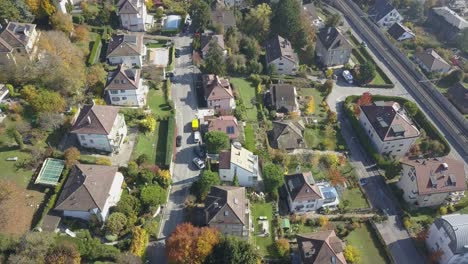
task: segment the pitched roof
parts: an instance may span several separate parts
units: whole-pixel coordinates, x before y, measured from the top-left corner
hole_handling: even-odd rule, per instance
[[[415,53],[415,58],[419,59],[420,62],[424,64],[427,68],[431,70],[437,68],[445,67],[449,68],[452,66],[444,60],[434,49],[428,49],[422,52]]]
[[[286,188],[290,196],[293,201],[305,201],[310,200],[321,199],[322,197],[320,190],[316,185],[315,187],[315,182],[313,177],[312,172],[304,172],[300,173],[285,175],[284,179]]]
[[[219,155],[219,169],[230,169],[231,153],[231,151],[221,151]]]
[[[204,74],[202,77],[203,85],[204,89],[204,93],[206,100],[211,100],[230,99],[234,97],[230,84],[228,80],[213,74]]]
[[[327,27],[322,29],[321,29],[318,34],[318,39],[325,48],[326,50],[341,49],[352,49],[352,46],[346,38],[341,32],[341,31],[334,27]]]
[[[224,38],[223,40],[223,35],[211,35],[203,34],[201,37],[200,41],[201,47],[201,51],[207,53],[210,48],[210,44],[213,42],[217,43],[219,47],[223,50],[225,49]]]
[[[143,35],[139,34],[138,35],[120,34],[114,34],[111,38],[108,45],[107,53],[107,57],[131,56],[141,56],[146,54],[143,54],[144,49],[143,42]]]
[[[246,149],[242,147],[237,147],[233,145],[231,146],[230,163],[244,169],[246,171],[253,174],[257,174],[258,170],[258,156],[253,154],[253,153]]]
[[[14,22],[9,22],[5,28],[0,34],[0,52],[10,52],[14,48],[21,47],[25,47],[28,43],[30,37],[36,26],[35,24],[24,23]]]
[[[109,73],[107,87],[106,85],[105,90],[138,90],[140,83],[140,70],[138,69],[129,68],[120,64],[117,70]]]
[[[55,210],[82,211],[88,211],[92,209],[98,208],[102,211],[108,198],[114,179],[118,172],[117,167],[98,165],[93,165],[77,164],[72,169],[68,178],[56,203]]]
[[[450,241],[448,245],[451,250],[453,254],[463,254],[468,253],[468,248],[465,246],[468,245],[468,214],[453,214],[449,215],[445,215],[435,220],[434,224],[439,230],[442,226],[448,235]]]
[[[273,84],[275,85],[271,85],[270,89],[272,104],[276,106],[280,103],[282,104],[286,104],[291,107],[296,106],[296,91],[295,87],[289,84]]]
[[[278,35],[267,41],[265,46],[266,52],[266,56],[267,64],[281,57],[282,57],[291,61],[295,63],[299,62],[297,54],[294,51],[290,42],[282,37]]]
[[[216,9],[211,11],[211,15],[213,22],[223,25],[225,29],[236,26],[236,19],[233,11],[231,10]]]
[[[238,137],[239,134],[238,125],[237,119],[233,116],[220,116],[220,117],[210,120],[208,127],[208,131],[220,131],[224,132],[228,135],[230,139],[234,139]]]
[[[446,22],[461,30],[468,27],[468,21],[467,21],[462,17],[457,14],[457,13],[445,6],[441,7],[436,7],[432,9],[435,13],[444,18]]]
[[[339,264],[345,264],[347,263],[343,254],[343,242],[338,238],[333,230],[326,231],[321,231],[313,233],[295,235],[298,243],[299,249],[301,255],[302,263],[311,263],[324,264],[328,263]]]
[[[450,98],[456,105],[457,106],[464,109],[468,109],[468,88],[463,85],[463,84],[459,82],[451,87],[448,91],[448,94]]]
[[[274,147],[282,149],[297,148],[301,148],[303,140],[303,136],[302,132],[303,132],[305,128],[302,120],[298,121],[286,120],[288,121],[272,121],[273,126],[272,133],[273,140],[272,142]],[[285,136],[285,140],[277,141],[281,136]]]
[[[392,36],[393,38],[397,40],[405,33],[411,34],[414,38],[415,36],[415,34],[407,27],[398,22],[396,23],[395,23],[387,30],[388,34]]]
[[[380,21],[383,18],[389,13],[393,11],[395,8],[386,0],[376,0],[373,6],[369,7],[368,14],[372,17],[370,18],[376,21]]]
[[[71,133],[86,134],[96,134],[109,135],[111,131],[118,114],[119,108],[114,106],[100,105],[84,105],[81,109],[79,114],[74,124],[71,129]]]
[[[248,217],[246,217],[249,208],[248,201],[246,197],[246,192],[244,187],[226,186],[213,186],[210,191],[205,201],[205,206],[204,208],[207,224],[214,223],[221,224],[219,223],[230,224],[242,224],[248,226]]]
[[[367,118],[383,142],[397,139],[418,137],[420,133],[416,127],[413,124],[411,120],[405,113],[398,103],[391,101],[377,101],[370,105],[361,105],[360,108]]]
[[[120,14],[137,14],[139,13],[143,3],[140,2],[140,0],[120,0],[117,5],[119,9],[118,12]]]
[[[464,163],[460,161],[446,157],[439,158],[418,160],[411,160],[407,158],[402,159],[400,163],[413,167],[415,170],[415,174],[419,195],[422,195],[436,193],[445,193],[457,191],[462,191],[466,189]]]

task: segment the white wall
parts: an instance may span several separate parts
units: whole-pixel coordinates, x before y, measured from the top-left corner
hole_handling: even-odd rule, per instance
[[[137,5],[142,8],[138,8],[139,12],[138,14],[119,14],[119,16],[121,23],[122,28],[132,31],[145,31],[147,30],[146,25],[147,14],[146,5],[145,5],[143,0],[139,0]]]
[[[402,41],[407,39],[411,39],[415,37],[414,35],[407,33],[409,32],[404,32],[403,35],[398,38],[398,41]]]
[[[258,177],[252,173],[242,168],[231,163],[230,169],[219,169],[219,175],[221,180],[224,181],[228,181],[232,182],[234,178],[234,175],[237,174],[238,182],[239,180],[239,185],[245,187],[251,187],[255,185],[256,185]],[[255,180],[252,181],[250,177],[255,177]]]
[[[398,12],[395,8],[394,10],[393,10],[380,20],[376,23],[381,27],[388,28],[392,26],[393,24],[397,22],[401,22],[403,19],[403,18]]]
[[[88,148],[100,150],[111,152],[112,150],[109,140],[106,135],[94,134],[77,134],[78,139],[81,146],[85,148]]]
[[[104,207],[103,210],[100,215],[104,222],[107,219],[109,208],[116,205],[120,199],[122,192],[122,186],[124,179],[123,175],[119,172],[117,172],[108,195],[109,195],[107,199]]]
[[[271,61],[269,65],[274,64],[277,72],[279,74],[291,75],[295,75],[298,69],[298,64],[288,59],[280,57],[280,58],[277,59],[273,61]]]
[[[63,215],[67,217],[71,217],[78,218],[89,221],[91,218],[91,214],[89,212],[85,211],[63,211]]]
[[[146,97],[148,93],[148,87],[142,84],[142,80],[140,78],[139,89],[117,90],[108,90],[107,92],[111,101],[111,105],[128,106],[135,106],[142,107],[146,105]]]
[[[109,135],[108,136],[109,142],[111,146],[118,149],[120,147],[119,143],[123,142],[123,139],[126,137],[127,133],[127,127],[123,115],[119,113],[116,118],[113,125],[112,129]]]

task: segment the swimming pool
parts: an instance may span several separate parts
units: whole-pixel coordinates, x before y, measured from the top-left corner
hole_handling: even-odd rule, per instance
[[[182,19],[181,16],[177,15],[169,15],[165,20],[163,29],[166,30],[173,30],[178,29]]]

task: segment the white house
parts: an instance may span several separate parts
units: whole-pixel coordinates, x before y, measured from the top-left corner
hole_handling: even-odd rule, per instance
[[[122,28],[131,31],[145,31],[149,29],[153,24],[154,20],[152,16],[147,14],[146,4],[144,0],[120,0],[117,4],[117,14],[120,20]]]
[[[405,201],[413,206],[422,207],[427,207],[440,206],[446,204],[452,204],[457,202],[464,197],[464,192],[466,188],[465,179],[464,163],[460,161],[446,157],[425,159],[418,159],[412,160],[405,158],[401,160],[402,168],[401,176],[397,185],[403,192],[403,197]]]
[[[208,108],[214,109],[218,112],[221,112],[225,114],[231,113],[236,107],[235,97],[234,96],[229,80],[216,75],[210,74],[203,74],[202,77],[202,83],[204,95]]]
[[[232,145],[230,151],[225,152],[221,152],[219,156],[219,175],[222,181],[227,181],[232,182],[236,174],[240,186],[251,187],[255,187],[261,179],[258,156],[254,154],[246,149],[240,146]]]
[[[292,47],[290,42],[279,35],[267,41],[265,48],[266,50],[266,63],[269,67],[273,66],[278,74],[295,75],[298,69],[299,65],[299,60],[297,55]]]
[[[130,34],[120,34],[118,35],[113,35],[109,42],[106,57],[110,64],[116,65],[119,64],[123,64],[128,67],[137,67],[141,68],[146,57],[147,49],[143,42],[143,34],[128,35]]]
[[[288,204],[289,208],[292,213],[302,213],[315,211],[323,207],[326,207],[334,210],[339,203],[339,198],[336,189],[326,182],[315,183],[315,181],[311,172],[303,172],[305,173],[300,173],[285,175],[284,179],[288,197]]]
[[[23,56],[32,59],[36,57],[37,53],[37,44],[40,34],[36,30],[36,25],[34,24],[14,22],[9,22],[4,29],[0,34],[0,65],[15,64],[16,62],[16,57]]]
[[[435,220],[429,229],[428,236],[426,240],[426,246],[429,251],[434,252],[440,251],[439,252],[443,253],[438,261],[439,264],[461,264],[468,263],[468,214],[452,214],[450,215],[445,215]]]
[[[77,118],[72,127],[70,132],[76,135],[81,147],[85,148],[98,150],[108,152],[118,152],[122,143],[127,135],[127,127],[123,115],[119,113],[119,108],[114,106],[90,105],[85,105],[80,111]]]
[[[425,71],[427,72],[444,73],[448,73],[451,69],[452,68],[450,64],[446,61],[433,49],[427,49],[427,50],[420,52],[416,52],[413,57],[415,62]]]
[[[411,120],[406,114],[404,110],[398,103],[391,101],[378,101],[368,105],[360,105],[360,115],[359,120],[363,128],[373,144],[374,147],[378,153],[396,156],[403,156],[408,152],[410,148],[418,138],[420,133]]]
[[[140,75],[141,71],[138,69],[131,69],[122,65],[115,71],[109,73],[108,82],[105,88],[105,92],[108,97],[112,105],[127,106],[135,106],[142,107],[146,105],[146,99],[148,92],[148,86],[143,85],[143,80]]]
[[[120,199],[122,191],[123,175],[119,172],[117,167],[98,165],[92,165],[78,164],[73,167],[56,203],[55,210],[62,211],[64,216],[78,218],[86,220],[91,220],[94,215],[98,220],[105,221],[109,212],[109,208],[116,205]]]
[[[412,30],[402,24],[398,22],[396,23],[394,23],[387,31],[388,34],[398,41],[403,41],[408,39],[412,39],[416,37],[416,36],[412,31]]]
[[[403,18],[399,12],[386,0],[376,0],[373,6],[369,7],[368,14],[371,19],[381,27],[385,28],[389,28],[391,26],[395,23],[402,22]]]

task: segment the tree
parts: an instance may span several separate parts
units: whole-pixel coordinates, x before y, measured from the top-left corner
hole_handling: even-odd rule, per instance
[[[123,213],[117,212],[113,212],[109,217],[106,222],[106,228],[110,233],[111,234],[116,235],[120,235],[125,229],[128,223],[127,217]]]
[[[325,75],[326,73],[326,78],[328,79],[332,79],[334,72],[335,71],[331,68],[329,68],[327,69]]]
[[[163,188],[158,185],[148,185],[143,188],[140,194],[140,198],[142,203],[147,206],[150,207],[155,207],[159,205],[164,203],[166,199],[166,192]]]
[[[419,109],[416,103],[410,101],[406,101],[403,106],[408,113],[410,117],[415,117],[415,116],[419,111]]]
[[[372,94],[368,92],[364,92],[366,93],[363,93],[359,99],[358,98],[357,105],[361,106],[368,105],[369,105],[373,103],[372,96]]]
[[[276,196],[278,193],[278,189],[283,183],[283,172],[278,166],[271,163],[267,164],[263,167],[263,172],[265,189],[266,193],[271,193]]]
[[[39,112],[44,112],[59,113],[64,111],[65,107],[65,101],[59,93],[43,89],[37,90],[33,85],[27,85],[23,87],[21,93],[22,97],[30,104],[34,111]]]
[[[156,127],[156,120],[154,116],[149,114],[144,118],[144,119],[139,122],[139,125],[142,131],[146,133],[152,133],[155,131]]]
[[[164,188],[168,188],[172,181],[171,179],[171,175],[169,170],[161,170],[157,173],[156,180],[158,183],[158,184]]]
[[[101,96],[104,92],[104,87],[106,83],[107,72],[105,70],[103,66],[103,64],[99,63],[93,65],[87,69],[87,83],[88,87],[92,90],[94,95],[99,96]]]
[[[50,23],[53,29],[61,31],[68,35],[73,31],[73,25],[71,16],[67,14],[65,14],[61,12],[55,12],[50,18]]]
[[[137,226],[133,229],[132,234],[132,238],[129,251],[133,254],[140,257],[143,256],[144,253],[146,249],[147,245],[149,241],[149,237],[146,231],[142,228],[138,226]]]
[[[21,17],[20,11],[12,0],[0,0],[0,21],[20,21]]]
[[[261,48],[258,42],[255,38],[246,36],[243,36],[240,42],[239,49],[240,47],[240,52],[244,54],[249,62],[254,61],[256,61],[261,52]]]
[[[170,263],[180,263],[199,264],[203,263],[206,257],[211,254],[214,247],[219,241],[219,231],[213,228],[207,227],[198,228],[189,223],[184,223],[177,226],[175,230],[166,241],[166,253]]]
[[[68,167],[70,167],[76,163],[80,158],[80,151],[75,147],[70,147],[64,151],[64,154],[65,162]]]
[[[211,154],[218,154],[223,150],[229,149],[230,145],[229,143],[229,139],[228,135],[224,132],[220,131],[211,131],[205,134],[205,143],[207,152]]]
[[[330,16],[328,16],[325,22],[325,25],[328,27],[336,27],[340,24],[341,20],[341,15],[339,13],[335,13]]]
[[[326,80],[322,86],[321,85],[322,89],[322,93],[323,92],[327,94],[331,93],[331,92],[333,88],[334,84],[332,80]]]
[[[329,219],[325,216],[320,216],[318,220],[319,225],[322,227],[324,227],[328,225],[329,223]]]
[[[81,263],[81,257],[76,245],[70,242],[65,241],[63,242],[56,245],[56,246],[49,250],[49,251],[45,257],[45,263],[58,263],[77,264]]]
[[[112,166],[112,163],[110,159],[106,157],[99,157],[98,159],[97,157],[96,164],[99,165]]]
[[[442,205],[439,209],[440,216],[441,215],[446,215],[448,211],[447,207],[443,206]]]
[[[219,46],[215,41],[212,41],[209,45],[209,49],[204,59],[204,72],[222,76],[226,74],[226,69],[223,52]]]
[[[211,17],[210,8],[208,4],[205,1],[201,0],[193,0],[191,3],[189,10],[190,17],[192,18],[192,25],[196,31],[202,31],[208,27],[210,25],[211,21]]]
[[[257,251],[253,245],[247,241],[231,236],[223,237],[220,242],[215,246],[211,254],[205,259],[205,264],[231,264],[235,263],[250,264],[255,264],[259,263],[260,257]]]
[[[376,68],[374,63],[370,61],[366,61],[364,64],[360,65],[358,70],[357,73],[356,80],[361,84],[366,84],[370,82],[375,78],[376,74]]]
[[[329,110],[327,114],[327,118],[329,123],[333,124],[337,122],[337,113],[330,110]]]
[[[307,105],[305,113],[308,115],[309,115],[315,112],[315,101],[313,97],[311,95],[308,99]]]
[[[38,118],[38,122],[41,129],[45,131],[53,131],[59,128],[63,125],[64,121],[62,114],[56,113],[45,112],[43,113],[39,113]]]
[[[242,31],[249,35],[254,37],[261,41],[265,40],[270,30],[270,22],[272,11],[269,5],[264,3],[258,5],[254,8],[250,9],[249,13],[246,15],[241,27]]]
[[[409,5],[409,7],[407,13],[408,17],[412,18],[413,21],[420,22],[424,20],[424,6],[423,2],[416,0],[412,0]]]
[[[350,263],[359,263],[360,261],[360,255],[359,251],[355,247],[351,245],[347,245],[344,250],[344,254],[346,261],[348,261]]]
[[[78,26],[75,26],[73,34],[71,39],[72,39],[73,42],[88,42],[89,40],[89,31],[86,27],[81,25],[76,25]],[[91,67],[91,68],[96,65],[100,65],[101,64],[96,64]],[[89,72],[88,73],[89,75]]]
[[[450,86],[455,84],[456,83],[460,82],[463,78],[463,71],[459,70],[454,70],[451,72],[440,81],[447,83],[446,84]]]
[[[279,238],[275,243],[276,248],[279,255],[279,256],[283,258],[289,256],[290,247],[289,242],[289,240],[284,238]]]
[[[212,186],[218,185],[221,184],[220,178],[219,178],[218,174],[209,170],[204,170],[201,175],[200,179],[195,182],[192,186],[191,191],[197,198],[200,201],[204,201]]]
[[[28,232],[20,238],[18,245],[17,244],[15,254],[10,255],[8,259],[8,263],[45,263],[44,258],[52,246],[54,242],[54,234],[47,232]]]
[[[289,40],[298,48],[302,48],[302,45],[296,45],[296,41],[298,40],[299,33],[302,29],[302,24],[300,19],[301,9],[299,1],[295,0],[282,0],[277,3],[274,7],[273,12],[271,19],[271,28],[274,33],[279,35]]]
[[[333,168],[328,169],[328,178],[333,186],[334,186],[345,183],[346,181],[346,179],[336,167],[331,167]]]
[[[237,174],[234,174],[233,180],[232,183],[233,186],[239,186],[239,182]]]

